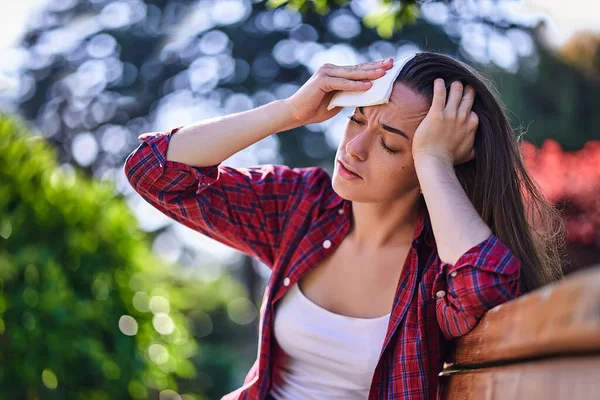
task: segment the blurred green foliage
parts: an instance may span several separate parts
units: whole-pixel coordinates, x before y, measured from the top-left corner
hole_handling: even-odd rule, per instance
[[[366,27],[375,29],[377,33],[381,38],[388,39],[392,38],[395,33],[401,30],[405,24],[411,24],[415,22],[419,16],[419,4],[417,0],[380,0],[363,18],[363,22]],[[306,14],[313,9],[317,14],[322,16],[343,5],[349,2],[349,0],[267,0],[266,3],[267,8],[277,8],[285,5],[286,7]]]
[[[215,398],[238,385],[233,368],[241,362],[224,349],[235,349],[235,334],[241,330],[228,319],[227,302],[245,292],[244,288],[230,279],[221,278],[209,283],[184,278],[173,271],[177,268],[158,259],[149,248],[147,234],[138,228],[135,218],[121,198],[117,197],[112,183],[92,181],[79,171],[72,172],[57,165],[54,151],[41,136],[31,136],[22,121],[0,115],[0,275],[0,393],[2,398],[134,399],[157,398],[152,391],[187,389],[186,399]],[[227,346],[218,341],[228,339]]]

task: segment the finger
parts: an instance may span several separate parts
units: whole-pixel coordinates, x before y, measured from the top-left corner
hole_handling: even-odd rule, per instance
[[[359,91],[368,89],[372,86],[372,82],[368,81],[352,80],[347,79],[338,77],[326,77],[323,83],[322,89],[327,92],[330,92],[335,90],[352,91]]]
[[[466,118],[469,114],[474,103],[476,93],[473,87],[469,85],[465,86],[465,91],[458,108],[458,115]]]
[[[331,68],[326,70],[325,74],[332,77],[338,77],[355,80],[372,80],[377,79],[385,75],[387,70],[385,68],[367,69],[362,69],[350,67],[338,67],[336,68]]]
[[[446,104],[445,111],[452,115],[456,115],[461,99],[463,96],[463,84],[459,81],[454,81],[451,85],[447,103]]]
[[[360,68],[365,68],[370,69],[377,68],[382,66],[387,68],[393,66],[393,58],[389,58],[387,59],[359,64],[355,66],[357,66]],[[336,67],[354,67],[352,66],[337,66],[333,65]]]
[[[477,114],[473,111],[471,111],[469,115],[469,119],[468,122],[471,129],[476,130],[479,124],[479,118]]]
[[[439,78],[434,80],[434,84],[432,104],[430,110],[437,111],[443,111],[445,106],[446,92],[445,83],[443,79]]]
[[[322,67],[327,73],[333,76],[348,76],[348,73],[355,73],[358,71],[370,71],[380,69],[384,72],[393,67],[393,59],[389,59],[375,62],[364,63],[355,65],[345,66],[339,66],[334,64],[328,63],[324,64]]]

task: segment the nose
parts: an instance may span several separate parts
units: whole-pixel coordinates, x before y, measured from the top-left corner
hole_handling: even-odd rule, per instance
[[[363,161],[367,160],[368,154],[368,149],[370,145],[371,138],[367,130],[362,130],[364,131],[360,132],[348,141],[345,147],[346,153],[350,156],[355,157]]]

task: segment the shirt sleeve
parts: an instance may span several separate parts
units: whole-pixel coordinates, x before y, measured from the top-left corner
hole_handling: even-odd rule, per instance
[[[235,249],[258,259],[271,268],[275,262],[283,229],[291,211],[289,205],[296,204],[295,198],[303,192],[304,188],[321,182],[319,167],[293,168],[282,165],[266,165],[249,168],[233,168],[220,164],[203,167],[196,167],[166,159],[167,149],[172,136],[181,126],[165,133],[150,133],[142,136],[142,144],[127,157],[123,169],[130,184],[141,197],[164,214],[192,229]]]
[[[520,262],[503,242],[493,234],[489,237],[465,252],[454,265],[440,261],[441,266],[434,281],[432,296],[436,299],[436,311],[438,323],[445,337],[449,340],[465,334],[472,330],[484,314],[495,306],[515,298],[520,295],[519,277],[520,273]]]

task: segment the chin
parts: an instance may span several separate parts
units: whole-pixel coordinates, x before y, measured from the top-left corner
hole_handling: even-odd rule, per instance
[[[335,176],[332,180],[332,187],[335,192],[342,198],[349,201],[364,202],[370,202],[374,200],[368,197],[369,190],[364,187],[357,185],[353,187],[353,183],[347,182],[342,177]]]
[[[346,183],[343,179],[337,176],[334,176],[331,181],[333,190],[341,197],[347,200],[353,200],[348,196],[351,195],[352,190],[349,190]]]
[[[415,190],[406,189],[404,192],[399,192],[393,193],[385,190],[385,188],[370,188],[354,181],[347,181],[339,176],[334,175],[331,181],[333,190],[342,198],[349,201],[364,203],[373,203],[390,202],[403,198],[411,197],[410,193]]]

